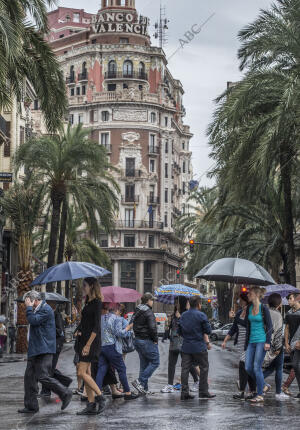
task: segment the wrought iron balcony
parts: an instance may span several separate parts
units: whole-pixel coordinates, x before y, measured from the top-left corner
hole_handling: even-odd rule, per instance
[[[162,230],[163,228],[163,223],[161,222],[156,221],[134,220],[119,220],[115,222],[115,228],[126,229],[136,229],[140,228],[141,229],[158,229]]]
[[[148,196],[147,200],[148,204],[154,205],[155,204],[159,204],[160,202],[160,200],[158,196],[154,196],[150,195],[151,196]]]
[[[105,79],[132,79],[143,80],[148,81],[148,74],[144,72],[133,72],[135,71],[130,72],[110,71],[106,72],[105,73]]]
[[[78,74],[78,81],[87,81],[88,79],[88,75],[87,71],[85,71],[83,72]]]
[[[66,78],[66,83],[67,85],[74,84],[75,84],[75,74],[72,74]]]
[[[155,155],[159,154],[159,147],[157,146],[149,145],[149,154],[157,154]]]
[[[128,204],[139,203],[139,197],[138,195],[130,196],[123,195],[121,199],[122,203],[125,204],[130,203]]]
[[[133,169],[127,168],[129,169],[125,169],[121,170],[122,176],[128,178],[138,178],[142,176],[142,171],[138,169]]]

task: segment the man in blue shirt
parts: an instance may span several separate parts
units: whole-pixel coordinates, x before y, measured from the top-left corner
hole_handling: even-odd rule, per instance
[[[208,375],[209,367],[207,345],[204,339],[205,334],[209,335],[211,332],[211,327],[205,314],[201,310],[201,298],[197,296],[190,299],[190,310],[183,313],[179,321],[179,334],[183,337],[182,354],[182,364],[181,381],[182,387],[181,396],[181,400],[193,399],[195,396],[190,395],[188,381],[189,373],[192,365],[200,366],[199,398],[210,399],[216,396],[208,392]]]

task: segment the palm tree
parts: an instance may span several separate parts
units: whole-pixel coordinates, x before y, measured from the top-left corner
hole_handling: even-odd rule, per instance
[[[61,220],[61,211],[63,202],[68,200],[69,196],[78,212],[82,214],[88,227],[95,236],[100,232],[100,223],[104,229],[109,230],[113,224],[114,214],[118,207],[118,199],[116,193],[119,188],[110,171],[114,169],[107,159],[107,153],[104,147],[88,138],[90,131],[83,128],[81,123],[73,128],[69,125],[66,131],[62,131],[59,135],[42,137],[36,140],[28,141],[17,150],[15,158],[16,169],[23,166],[30,171],[34,171],[37,176],[46,184],[50,198],[52,207],[48,259],[48,268],[56,263],[56,253],[58,244],[59,228]],[[64,231],[60,236],[64,239]]]
[[[47,6],[52,6],[57,3],[53,0],[0,0],[0,59],[1,63],[0,74],[0,109],[10,107],[15,96],[18,102],[22,102],[24,81],[26,77],[32,84],[41,103],[41,108],[44,113],[47,127],[51,131],[56,131],[66,111],[67,103],[64,78],[55,55],[44,38],[48,30],[47,15]]]
[[[299,93],[300,87],[299,83],[300,73],[299,65],[300,55],[298,47],[300,42],[299,22],[300,16],[300,0],[277,0],[268,11],[263,10],[258,18],[239,33],[239,37],[242,43],[238,55],[241,61],[241,70],[247,69],[272,81],[278,90],[276,102],[272,113],[273,117],[268,119],[268,139],[265,132],[264,151],[268,159],[276,157],[276,162],[280,169],[280,175],[283,187],[285,208],[285,226],[284,230],[288,263],[288,280],[296,286],[295,255],[292,191],[292,183],[293,169],[300,145],[299,138]],[[273,147],[276,140],[276,148]]]
[[[13,226],[14,237],[18,248],[18,260],[19,268],[17,276],[17,290],[18,296],[21,296],[30,289],[29,286],[32,281],[33,277],[31,265],[33,240],[33,232],[37,225],[41,215],[45,193],[45,189],[44,185],[33,185],[33,182],[25,182],[23,183],[15,182],[12,188],[1,197],[1,205],[5,216],[12,222]],[[16,353],[25,353],[27,349],[27,324],[24,304],[18,304],[18,314],[17,323],[18,329]]]

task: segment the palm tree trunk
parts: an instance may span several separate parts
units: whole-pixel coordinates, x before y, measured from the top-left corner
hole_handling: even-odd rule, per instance
[[[18,303],[17,316],[17,327],[16,348],[16,352],[22,354],[27,353],[27,329],[28,323],[26,317],[26,308],[24,303]],[[17,287],[18,296],[23,296],[26,292],[30,290],[29,286],[33,279],[32,272],[31,270],[25,271],[27,272],[21,271],[18,274],[18,289]]]
[[[68,205],[66,197],[63,202],[61,215],[60,230],[59,241],[57,257],[57,264],[63,263],[64,252],[65,248],[65,241],[66,231],[68,212]],[[61,282],[57,282],[57,291],[60,295],[61,293]]]
[[[60,218],[61,206],[63,199],[59,196],[53,195],[51,196],[52,204],[52,208],[51,225],[50,236],[48,256],[48,263],[47,268],[52,267],[55,263],[55,259],[57,247],[57,243],[59,230]],[[47,291],[53,292],[54,288],[53,284],[47,284]]]
[[[296,287],[295,251],[294,236],[294,229],[293,208],[292,197],[291,174],[291,156],[292,152],[288,150],[289,146],[287,145],[281,144],[280,153],[281,181],[282,181],[284,196],[284,208],[285,206],[284,215],[284,237],[286,245],[287,263],[287,277],[286,282]]]

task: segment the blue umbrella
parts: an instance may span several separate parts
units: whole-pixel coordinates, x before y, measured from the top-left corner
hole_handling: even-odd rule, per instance
[[[263,303],[267,303],[268,299],[268,298],[271,294],[276,293],[280,294],[283,299],[287,297],[288,295],[293,293],[300,294],[300,291],[296,288],[295,287],[288,284],[279,284],[277,285],[270,285],[266,287],[266,293],[263,299]],[[283,304],[287,304],[286,300]]]
[[[163,285],[159,287],[155,290],[155,296],[157,300],[158,301],[165,304],[174,304],[176,298],[181,296],[189,298],[194,296],[198,296],[203,297],[201,293],[197,290],[193,288],[191,288],[181,284],[172,284],[168,285]]]
[[[74,280],[87,277],[102,277],[111,273],[107,270],[101,267],[91,263],[81,262],[66,262],[61,264],[51,267],[47,269],[34,280],[30,285],[33,286],[45,284],[60,281],[70,280]]]

